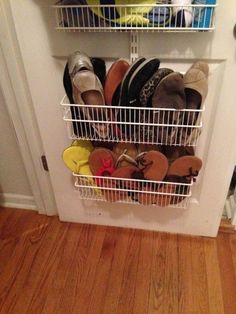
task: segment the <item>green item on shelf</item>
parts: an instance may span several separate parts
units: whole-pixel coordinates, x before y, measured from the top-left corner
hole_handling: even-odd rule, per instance
[[[142,0],[136,1],[132,0],[121,0],[105,1],[91,0],[87,0],[88,6],[89,4],[92,12],[98,16],[108,21],[110,21],[116,24],[125,25],[142,25],[147,26],[150,22],[148,18],[144,17],[144,15],[147,15],[153,8],[156,5],[157,1],[153,0]],[[104,7],[104,5],[112,5],[109,7]],[[101,7],[93,7],[96,5]],[[132,5],[130,7],[125,5]],[[118,6],[112,6],[116,4]],[[135,6],[137,5],[143,5],[141,6]],[[150,6],[145,6],[147,4]]]

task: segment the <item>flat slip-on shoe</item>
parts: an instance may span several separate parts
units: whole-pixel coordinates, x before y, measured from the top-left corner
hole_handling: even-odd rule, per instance
[[[117,89],[120,85],[123,79],[125,74],[127,71],[129,67],[129,63],[123,59],[118,59],[120,60],[115,61],[110,68],[107,74],[104,87],[104,91],[105,101],[107,105],[111,105],[113,97]]]
[[[69,74],[71,78],[72,81],[76,73],[82,70],[88,70],[93,71],[93,66],[90,59],[86,54],[79,51],[76,51],[69,56],[68,61],[68,66]]]
[[[111,126],[107,123],[101,123],[103,122],[111,121],[108,112],[104,109],[95,107],[98,106],[105,106],[105,101],[103,93],[103,88],[98,78],[92,71],[83,70],[76,73],[73,79],[73,97],[77,104],[84,104],[88,106],[81,109],[87,119],[92,121],[97,119],[100,123],[91,123],[94,129],[100,138],[105,139],[109,137],[110,132],[109,128]],[[95,108],[91,108],[94,106]]]
[[[64,71],[63,78],[63,82],[64,88],[70,104],[75,104],[75,100],[73,98],[73,91],[71,78],[69,72],[68,63],[67,61]],[[89,126],[89,123],[78,124],[80,123],[72,120],[73,131],[75,135],[79,137],[83,137],[85,133],[86,134],[89,134],[89,129],[92,132],[91,137],[95,136],[94,135],[94,134]],[[84,116],[82,111],[78,107],[74,106],[71,106],[70,108],[72,119],[75,120],[81,119],[84,120]]]
[[[127,107],[129,106],[128,101],[128,88],[129,82],[131,77],[134,72],[139,66],[141,64],[146,60],[144,57],[140,57],[130,66],[122,80],[120,87],[119,106],[122,107]],[[132,132],[134,135],[134,128],[130,128],[123,124],[119,124],[119,120],[121,122],[126,122],[128,126],[128,124],[132,121],[132,115],[129,111],[128,109],[120,109],[117,114],[117,119],[118,123],[121,133],[126,140]]]
[[[190,68],[183,77],[186,97],[186,103],[187,109],[193,110],[197,110],[201,109],[207,95],[208,91],[208,81],[209,67],[207,63],[203,62],[195,62]],[[188,129],[183,131],[181,141],[184,145],[191,145],[191,141],[192,142],[196,140],[200,133],[199,129],[192,130]],[[197,121],[198,121],[199,115],[196,111],[192,112],[189,112],[187,116],[185,117],[184,124],[192,125],[192,126],[196,125]]]
[[[184,85],[183,77],[180,73],[176,72],[173,72],[163,78],[159,83],[156,88],[152,97],[152,107],[161,108],[165,108],[182,109],[186,108],[186,103]]]
[[[141,106],[145,107],[148,106],[148,103],[155,90],[156,87],[163,78],[173,72],[174,72],[173,70],[166,68],[159,68],[145,84],[142,88],[139,97]]]
[[[183,78],[184,84],[185,89],[187,90],[186,93],[191,93],[191,90],[196,91],[201,97],[201,102],[194,105],[198,108],[194,109],[200,108],[201,104],[202,103],[203,103],[207,95],[208,91],[208,79],[206,74],[206,70],[204,73],[200,68],[197,68],[191,67],[186,73]]]
[[[140,91],[145,84],[152,76],[158,69],[160,64],[160,60],[156,58],[149,58],[140,64],[138,68],[135,70],[130,79],[128,86],[128,96],[129,106],[138,106],[140,105],[139,98]]]
[[[141,64],[146,60],[144,57],[140,57],[134,62],[132,64],[129,68],[122,80],[120,90],[120,97],[119,106],[128,106],[128,87],[130,79],[132,75],[139,66]]]
[[[184,86],[183,77],[179,72],[173,72],[163,78],[157,86],[152,97],[152,106],[157,108],[176,109],[180,110],[186,108],[186,102]],[[171,127],[163,126],[158,129],[158,142],[166,145],[173,144],[176,140],[177,132],[178,128],[174,126],[179,124],[179,123],[182,118],[181,112],[169,111],[157,111],[158,112],[153,111],[154,119],[155,123],[159,123],[169,125],[174,125]]]
[[[185,178],[189,183],[193,179],[197,177],[202,167],[202,163],[201,159],[195,156],[184,156],[177,158],[170,166],[167,174],[168,176],[172,175],[179,176]]]

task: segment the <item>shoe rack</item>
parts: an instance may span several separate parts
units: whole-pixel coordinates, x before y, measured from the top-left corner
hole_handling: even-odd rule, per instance
[[[199,137],[203,126],[202,117],[205,107],[198,110],[184,110],[156,108],[108,106],[102,107],[107,113],[102,117],[98,117],[101,106],[93,106],[78,104],[71,104],[65,95],[60,104],[63,112],[63,117],[70,140],[84,140],[112,142],[123,142],[139,144],[146,144],[197,147]],[[105,32],[130,32],[130,59],[131,63],[139,57],[139,32],[169,31],[182,32],[212,31],[215,27],[215,10],[216,4],[200,5],[188,5],[182,6],[174,4],[155,4],[154,9],[159,10],[164,10],[164,19],[169,21],[161,25],[159,21],[155,22],[148,16],[152,22],[145,24],[143,20],[138,22],[138,18],[131,21],[125,21],[119,25],[98,15],[93,12],[105,12],[110,16],[115,16],[118,9],[120,17],[126,15],[127,10],[141,9],[142,5],[92,5],[63,5],[60,1],[52,7],[55,11],[56,21],[55,28],[60,31]],[[184,183],[155,181],[134,179],[122,179],[87,176],[73,173],[76,188],[81,199],[90,200],[139,204],[146,205],[154,204],[163,207],[167,206],[181,208],[187,208],[191,197],[191,189],[193,181]],[[193,21],[188,25],[177,25],[177,21],[165,16],[166,12],[173,12],[177,7],[183,11],[190,8],[193,15],[198,10],[199,17],[197,21]],[[111,129],[110,135],[102,140],[92,127],[93,124]],[[118,126],[123,132],[117,133],[114,127]],[[103,181],[102,187],[97,185],[98,179]],[[90,121],[86,117],[86,111],[89,111]],[[107,116],[111,117],[108,121]],[[145,8],[149,5],[143,5]],[[137,18],[137,10],[135,15]]]

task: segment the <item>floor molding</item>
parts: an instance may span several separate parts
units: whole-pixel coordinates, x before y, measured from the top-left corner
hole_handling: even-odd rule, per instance
[[[4,207],[17,208],[33,210],[37,210],[36,204],[33,197],[31,196],[19,194],[9,193],[0,193],[0,206]]]

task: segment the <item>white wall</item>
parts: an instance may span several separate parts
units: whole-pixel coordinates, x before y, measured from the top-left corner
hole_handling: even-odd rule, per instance
[[[1,88],[0,89],[0,106],[1,110],[0,117],[0,182],[0,206],[7,206],[22,207],[27,204],[29,208],[34,207],[34,203],[30,186],[27,177],[23,162],[21,157],[15,132],[6,108],[5,100],[4,99]]]

